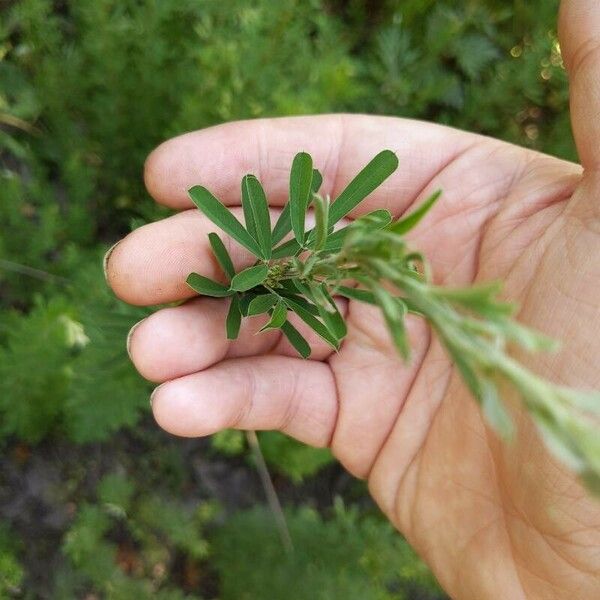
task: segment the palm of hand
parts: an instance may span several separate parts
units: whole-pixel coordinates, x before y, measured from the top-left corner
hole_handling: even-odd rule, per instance
[[[203,298],[157,312],[136,329],[129,344],[134,363],[147,378],[166,383],[154,396],[154,415],[165,429],[183,435],[203,435],[230,426],[246,429],[279,429],[315,446],[327,444],[352,473],[367,478],[374,498],[431,565],[444,587],[454,596],[480,598],[501,590],[504,598],[548,594],[567,576],[576,583],[598,567],[581,548],[598,541],[592,506],[576,482],[549,458],[528,422],[516,411],[520,435],[511,447],[500,443],[484,424],[477,407],[439,345],[420,321],[411,322],[414,356],[409,366],[402,365],[376,309],[353,301],[346,307],[350,333],[336,356],[313,337],[313,361],[303,361],[274,334],[253,335],[263,323],[247,321],[237,342],[224,341],[225,302]],[[505,296],[521,304],[521,320],[565,342],[561,354],[536,358],[535,370],[564,384],[600,386],[589,356],[597,355],[598,336],[589,335],[598,321],[594,311],[600,278],[597,218],[592,211],[595,180],[583,177],[579,166],[482,137],[422,123],[365,117],[325,117],[235,124],[184,136],[161,147],[149,160],[146,181],[155,198],[174,207],[187,207],[185,190],[199,181],[196,147],[211,157],[232,138],[249,140],[224,184],[217,179],[221,164],[205,169],[200,180],[229,204],[239,202],[236,186],[244,172],[257,170],[274,205],[286,197],[287,170],[296,149],[307,148],[324,171],[326,185],[333,193],[381,148],[390,147],[400,155],[400,172],[360,209],[366,211],[383,205],[399,215],[440,186],[445,194],[411,241],[430,258],[437,279],[447,285],[498,279],[505,282]],[[185,212],[135,231],[113,251],[108,265],[108,280],[119,295],[132,303],[149,304],[190,297],[184,278],[193,269],[214,277],[217,271],[210,258],[205,235],[214,228],[196,211]],[[312,147],[311,128],[334,141],[343,129],[349,149],[368,132],[371,144],[361,143],[359,156],[326,147]],[[525,565],[519,559],[533,545],[553,548]],[[255,162],[257,137],[271,140],[271,146]],[[423,148],[444,148],[422,157],[414,153],[417,138]],[[244,264],[250,259],[233,245],[234,262]]]
[[[598,529],[582,528],[579,516],[595,510],[583,492],[539,446],[532,425],[516,410],[520,431],[514,445],[501,444],[484,422],[481,414],[437,340],[428,338],[420,327],[415,333],[416,358],[408,368],[400,368],[382,322],[370,307],[350,305],[348,317],[351,335],[339,354],[329,360],[340,394],[339,416],[332,443],[337,454],[353,473],[369,477],[370,490],[392,521],[403,531],[432,566],[447,590],[459,597],[548,597],[560,590],[566,577],[582,581],[600,566],[581,546],[600,543]],[[449,201],[436,219],[427,222],[414,244],[432,258],[434,270],[443,284],[463,284],[476,280],[505,282],[504,295],[520,304],[522,321],[564,341],[561,354],[536,358],[536,370],[562,384],[600,386],[600,379],[589,356],[597,356],[600,346],[599,338],[590,334],[598,319],[597,299],[600,294],[600,226],[591,201],[600,193],[599,180],[582,179],[580,167],[496,142],[474,138],[473,145],[437,174]],[[581,586],[581,597],[594,596],[593,588]],[[540,548],[537,560],[529,554],[531,546]]]

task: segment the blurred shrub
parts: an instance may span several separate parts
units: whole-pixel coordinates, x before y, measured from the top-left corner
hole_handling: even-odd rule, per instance
[[[12,373],[1,384],[0,412],[8,417],[1,430],[35,443],[58,427],[76,441],[105,440],[116,428],[134,423],[148,388],[134,376],[124,353],[124,336],[141,311],[127,310],[110,298],[98,273],[99,253],[87,251],[96,245],[98,237],[113,238],[127,230],[127,221],[139,224],[165,214],[145,199],[140,176],[145,155],[161,140],[184,129],[209,125],[227,119],[348,108],[358,93],[353,77],[353,64],[340,22],[322,10],[321,2],[262,2],[253,7],[240,0],[224,4],[203,0],[120,1],[113,0],[55,3],[50,0],[23,0],[9,10],[0,30],[0,109],[27,124],[27,129],[12,127],[7,132],[0,193],[0,302],[15,309],[4,318],[6,337],[0,337],[5,373]],[[64,342],[63,314],[80,324],[88,341],[84,347],[72,349]],[[68,280],[67,292],[61,286],[59,277]],[[29,376],[33,365],[40,365],[35,376]]]
[[[276,471],[285,475],[295,483],[300,483],[306,478],[315,474],[324,466],[332,462],[333,458],[329,450],[322,448],[313,448],[273,431],[263,431],[258,434],[261,449],[265,459]],[[224,430],[212,436],[212,447],[226,455],[233,456],[244,454],[247,448],[243,432],[234,430]]]
[[[63,10],[57,11],[52,0],[25,0],[16,4],[9,18],[6,36],[9,46],[4,62],[35,98],[13,99],[20,111],[25,101],[37,107],[27,113],[44,133],[29,140],[35,154],[54,169],[54,176],[69,199],[64,211],[77,227],[89,224],[83,209],[93,208],[103,227],[123,227],[123,216],[140,213],[142,165],[146,155],[160,141],[187,128],[197,128],[225,120],[263,115],[320,111],[350,107],[350,100],[357,96],[352,64],[337,21],[323,12],[320,1],[298,3],[291,0],[258,3],[252,6],[243,0],[229,0],[226,4],[209,0],[99,0],[63,3]],[[89,226],[78,233],[81,241],[90,241]]]
[[[81,334],[81,324],[73,319],[70,308],[61,298],[55,298],[46,304],[40,303],[32,309],[26,317],[19,318],[18,313],[6,313],[1,316],[5,337],[5,345],[0,354],[0,406],[2,410],[2,433],[14,434],[20,438],[32,442],[38,441],[53,428],[60,413],[62,401],[68,388],[70,354],[85,341]],[[70,331],[79,331],[79,336],[70,335]]]
[[[423,600],[431,600],[445,598],[426,567],[386,521],[379,517],[361,515],[356,508],[347,508],[338,500],[332,515],[325,519],[312,509],[305,507],[287,513],[288,524],[295,549],[289,556],[283,553],[280,540],[275,529],[272,515],[262,507],[236,514],[222,527],[217,530],[213,541],[214,551],[213,561],[219,571],[222,600],[254,600],[264,598],[275,600],[408,600],[417,597]]]
[[[53,257],[62,249],[65,239],[65,232],[58,203],[52,201],[44,184],[46,180],[21,175],[17,172],[7,169],[0,173],[0,222],[2,226],[0,233],[0,301],[3,305],[24,308],[31,304],[34,293],[44,290],[46,283],[60,275],[61,268],[55,270]],[[51,275],[44,274],[49,269],[55,272]]]
[[[181,114],[177,121],[179,129],[196,128],[199,122],[216,122],[264,116],[312,113],[353,108],[362,91],[356,76],[356,64],[340,22],[325,10],[323,1],[315,0],[300,3],[293,0],[251,3],[241,0],[232,0],[226,3],[205,3],[201,17],[194,27],[196,67],[199,73],[198,88],[183,96]]]
[[[85,209],[92,209],[102,222],[118,219],[120,210],[127,207],[135,213],[141,190],[140,173],[144,157],[165,133],[177,110],[180,94],[196,80],[188,75],[193,67],[191,26],[199,12],[197,3],[189,1],[149,2],[106,0],[62,3],[62,10],[55,10],[55,3],[49,0],[27,0],[16,4],[10,15],[10,29],[16,42],[8,56],[19,68],[35,93],[40,110],[37,123],[43,134],[31,140],[31,149],[46,165],[52,165],[54,178],[69,199],[63,209],[74,225],[88,222]],[[80,233],[79,239],[87,243],[94,228]]]
[[[0,523],[0,598],[18,597],[22,590],[21,585],[24,578],[24,571],[18,559],[17,552],[18,548],[13,536],[8,528],[2,523]]]
[[[315,474],[324,466],[332,462],[333,458],[329,450],[322,448],[313,448],[291,439],[276,432],[262,432],[259,436],[261,448],[267,462],[281,472],[289,477],[293,482],[298,483]]]
[[[13,310],[0,313],[0,434],[15,436],[28,442],[39,442],[44,436],[60,430],[76,442],[87,442],[105,439],[118,428],[136,423],[141,408],[147,408],[149,387],[137,374],[127,358],[124,340],[129,329],[145,313],[117,301],[106,288],[98,253],[82,260],[85,266],[74,271],[74,279],[63,285],[47,300],[37,297],[31,310],[25,314]]]
[[[414,0],[403,4],[374,36],[372,53],[368,59],[365,74],[380,92],[370,95],[366,102],[371,111],[430,119],[530,146],[573,159],[575,154],[568,121],[568,89],[554,24],[559,2],[516,2],[510,7],[505,2],[471,1],[460,4]]]
[[[378,11],[365,2],[266,0],[250,4],[242,0],[223,3],[210,0],[90,0],[62,3],[59,11],[51,0],[23,0],[14,5],[0,30],[3,40],[0,67],[0,109],[36,126],[38,135],[14,129],[50,175],[62,198],[61,216],[68,221],[68,238],[88,243],[99,230],[119,231],[131,216],[147,212],[140,176],[144,158],[155,145],[170,135],[227,120],[271,115],[353,110],[429,118],[544,147],[572,155],[567,133],[565,80],[552,23],[558,2],[515,2],[513,8],[494,0],[455,3],[424,0],[376,4]],[[90,222],[88,210],[95,212],[95,222]]]
[[[179,569],[179,563],[185,564],[194,585],[201,575],[191,573],[200,569],[200,563],[208,556],[208,546],[203,534],[204,524],[213,517],[214,509],[211,504],[202,504],[196,509],[185,506],[174,497],[162,497],[153,490],[141,493],[132,482],[117,472],[105,476],[99,485],[97,503],[80,505],[74,521],[65,538],[63,550],[68,559],[67,566],[57,575],[55,597],[69,600],[84,593],[98,593],[109,600],[124,600],[154,598],[162,600],[198,599],[173,585],[173,570]]]

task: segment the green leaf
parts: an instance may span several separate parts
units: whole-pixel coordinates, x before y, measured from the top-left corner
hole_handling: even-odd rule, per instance
[[[532,413],[536,424],[542,434],[545,443],[550,452],[569,467],[572,471],[581,472],[584,468],[584,462],[574,442],[573,438],[565,436],[564,432],[558,423],[554,422],[553,418],[546,415],[541,415],[539,411]]]
[[[225,297],[230,296],[234,293],[229,288],[213,280],[196,273],[191,273],[186,280],[187,285],[191,287],[193,290],[202,295],[214,297]]]
[[[440,197],[442,192],[441,190],[437,190],[414,211],[405,217],[402,218],[389,226],[388,229],[398,234],[403,235],[414,228],[423,218],[429,211]]]
[[[449,340],[445,337],[442,332],[438,330],[438,334],[441,338],[445,346],[450,354],[455,365],[458,368],[463,380],[475,398],[481,403],[483,398],[483,394],[480,381],[481,379],[463,355],[460,350],[456,350]]]
[[[346,234],[360,226],[375,230],[385,228],[392,220],[392,215],[387,209],[377,209],[360,217],[347,226],[329,234],[323,249],[328,252],[336,252],[342,249]]]
[[[347,298],[374,305],[378,305],[372,292],[362,289],[346,287],[347,286],[340,286],[336,288],[336,293]]]
[[[346,237],[348,233],[348,226],[346,228],[336,231],[329,235],[324,246],[323,251],[330,253],[339,252],[342,248]]]
[[[282,244],[273,250],[271,258],[276,259],[285,258],[297,255],[302,249],[295,238],[293,238]]]
[[[308,358],[312,352],[307,341],[289,321],[285,321],[281,326],[281,330],[291,344],[303,358]]]
[[[264,294],[255,297],[249,304],[247,311],[247,316],[253,316],[265,313],[274,306],[278,299],[277,295],[271,294]]]
[[[280,242],[292,229],[290,211],[290,203],[288,202],[280,214],[273,230],[272,239],[272,245],[274,246]],[[320,173],[317,169],[313,169],[312,192],[316,194],[322,182],[322,177]]]
[[[313,194],[316,194],[319,190],[322,184],[323,179],[321,174],[317,169],[313,169],[313,172],[311,188]]]
[[[284,297],[284,300],[290,310],[296,313],[300,318],[302,320],[333,348],[337,351],[339,348],[339,340],[331,333],[327,327],[300,304],[288,297]]]
[[[347,186],[332,204],[330,211],[330,223],[334,224],[344,217],[351,211],[366,197],[378,187],[395,171],[398,166],[398,160],[395,154],[389,150],[384,150],[373,159],[367,165]]]
[[[287,307],[284,301],[280,299],[275,307],[272,312],[270,321],[259,331],[263,331],[271,329],[278,329],[282,327],[286,320],[287,316]]]
[[[321,306],[321,302],[317,304],[321,318],[332,333],[338,340],[342,340],[347,334],[347,327],[345,321],[338,308],[334,300],[329,293],[325,284],[322,284],[314,289],[319,295],[320,293],[328,306],[327,307]]]
[[[313,304],[300,295],[292,293],[286,290],[278,290],[278,292],[281,296],[285,298],[289,298],[295,302],[300,305],[308,312],[318,317],[319,313],[317,306]]]
[[[235,294],[232,298],[226,320],[226,325],[227,339],[232,340],[237,339],[240,330],[241,320],[240,300],[238,294]]]
[[[188,192],[193,202],[211,221],[248,250],[258,258],[262,258],[262,252],[260,247],[256,241],[230,211],[216,198],[205,188],[201,186],[194,186]]]
[[[312,159],[309,154],[302,152],[296,155],[293,161],[291,169],[290,178],[289,198],[291,222],[295,238],[298,243],[302,245],[304,241],[304,233],[305,218],[311,194],[311,187],[313,174]]]
[[[242,180],[241,189],[242,206],[244,215],[244,220],[245,228],[252,237],[258,243],[256,224],[251,205],[248,195],[246,183],[246,176],[244,176]]]
[[[347,286],[340,286],[335,289],[335,293],[350,299],[373,305],[378,305],[372,292],[363,289],[346,287]],[[409,298],[399,297],[395,297],[395,300],[402,303],[407,309],[409,313],[423,316],[423,315]]]
[[[599,498],[600,498],[600,475],[596,472],[591,469],[585,469],[581,472],[580,477],[582,481],[590,493]]]
[[[215,233],[209,233],[208,235],[210,244],[216,259],[226,275],[231,279],[235,274],[235,270],[230,256],[220,237]]]
[[[559,348],[560,344],[556,341],[538,332],[509,319],[503,318],[501,321],[501,328],[504,334],[509,338],[520,344],[524,348],[532,352],[543,351],[555,351]]]
[[[300,272],[302,277],[307,277],[311,272],[311,271],[319,261],[319,257],[317,253],[311,253],[307,258],[304,263],[299,259],[295,257],[291,260],[295,263],[294,268]]]
[[[589,413],[592,415],[600,416],[600,392],[594,391],[584,391],[560,386],[558,389],[560,395],[565,401],[578,409]]]
[[[373,287],[372,291],[376,301],[382,310],[387,325],[395,345],[402,357],[407,361],[410,356],[410,348],[404,320],[407,312],[407,309],[405,305],[382,288]]]
[[[313,203],[315,210],[314,242],[311,246],[315,252],[317,252],[324,248],[328,234],[328,223],[329,201],[318,196],[314,196]]]
[[[268,267],[262,263],[248,268],[236,274],[231,280],[230,289],[241,292],[246,291],[261,284],[266,278],[268,274]]]
[[[449,301],[453,304],[458,304],[470,310],[488,318],[497,321],[502,320],[506,323],[506,318],[514,313],[516,308],[514,304],[506,302],[502,302],[495,299],[501,290],[502,286],[501,282],[497,281],[491,282],[477,283],[467,287],[461,287],[457,288],[437,286],[431,289],[436,297]]]
[[[392,219],[392,215],[390,211],[386,209],[377,209],[361,216],[353,222],[356,224],[363,224],[368,227],[374,229],[382,229],[391,223]]]
[[[482,410],[489,423],[498,433],[503,439],[511,439],[514,434],[514,428],[510,417],[500,400],[496,386],[488,379],[483,378],[479,381],[481,392],[481,402]]]
[[[278,219],[273,229],[272,236],[272,245],[274,246],[280,242],[292,229],[291,223],[290,210],[290,206],[289,201],[285,206],[280,214]]]
[[[297,279],[291,280],[293,279],[284,279],[279,282],[280,287],[277,291],[279,294],[284,293],[293,294],[298,294],[298,290],[296,284],[293,282]]]
[[[293,279],[292,282],[293,286],[300,294],[305,299],[315,302],[315,298],[313,293],[313,289],[310,286],[299,279]]]
[[[242,181],[242,204],[247,228],[250,233],[258,243],[261,249],[263,258],[267,260],[271,257],[272,244],[271,237],[271,227],[270,216],[267,199],[263,189],[257,178],[253,175],[246,175]]]
[[[249,292],[244,294],[240,298],[240,311],[243,316],[248,316],[248,311],[249,305],[253,299],[257,297],[257,293]]]

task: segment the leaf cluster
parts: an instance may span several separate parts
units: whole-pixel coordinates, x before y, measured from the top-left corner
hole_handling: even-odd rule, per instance
[[[318,193],[323,179],[306,152],[297,153],[290,168],[289,199],[275,225],[271,224],[267,198],[258,180],[250,174],[243,177],[241,194],[246,226],[203,186],[195,186],[188,191],[194,203],[215,225],[255,256],[255,263],[237,272],[221,238],[215,233],[210,234],[211,247],[228,281],[226,285],[193,272],[186,281],[198,294],[231,298],[226,325],[229,340],[239,335],[242,318],[268,314],[268,319],[261,331],[279,329],[304,359],[310,356],[310,345],[288,318],[292,314],[338,352],[348,329],[335,301],[335,295],[378,306],[398,352],[407,361],[410,357],[410,344],[406,328],[406,317],[410,312],[425,319],[440,339],[474,398],[478,401],[490,424],[506,439],[513,435],[513,425],[499,391],[501,383],[508,383],[522,400],[550,449],[584,478],[593,490],[600,491],[600,439],[597,434],[600,395],[559,387],[533,374],[508,354],[511,343],[530,351],[551,350],[555,343],[513,320],[514,306],[497,299],[501,287],[496,282],[455,289],[433,285],[427,258],[410,247],[404,236],[417,226],[441,197],[437,190],[412,213],[395,220],[387,210],[374,210],[336,229],[335,225],[354,211],[359,204],[394,172],[399,163],[394,153],[386,149],[373,158],[333,201]],[[305,227],[307,210],[314,209],[315,225],[310,230]]]
[[[190,274],[186,282],[198,293],[209,296],[231,298],[227,322],[227,338],[237,339],[243,317],[267,314],[270,318],[261,331],[279,329],[305,359],[310,355],[310,345],[287,317],[292,313],[337,351],[348,330],[331,293],[332,289],[327,276],[315,277],[341,248],[350,225],[334,231],[334,226],[356,208],[362,200],[384,182],[397,167],[397,158],[393,152],[386,150],[376,156],[348,185],[333,202],[318,194],[323,179],[318,170],[313,168],[312,158],[304,151],[296,155],[291,166],[289,186],[289,200],[276,222],[272,226],[266,195],[258,179],[251,174],[243,177],[241,194],[245,226],[216,198],[204,187],[196,186],[188,190],[194,204],[219,228],[254,255],[256,263],[236,273],[228,251],[217,233],[211,233],[209,239],[214,255],[229,283],[223,284],[196,273]],[[358,220],[367,226],[379,227],[392,221],[388,211],[376,211]],[[305,227],[307,210],[314,207],[315,225],[311,230]],[[332,263],[331,274],[341,280]],[[290,232],[294,235],[287,241],[281,242]],[[305,261],[300,257],[309,254]]]

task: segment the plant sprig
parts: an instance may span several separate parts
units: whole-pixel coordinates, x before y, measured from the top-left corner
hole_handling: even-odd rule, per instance
[[[441,197],[438,190],[413,212],[395,221],[387,210],[374,210],[337,229],[333,228],[398,168],[397,156],[388,149],[378,154],[348,185],[333,202],[319,194],[322,178],[308,153],[297,153],[291,166],[289,200],[272,229],[266,195],[258,179],[250,174],[242,179],[242,203],[246,227],[206,189],[197,185],[188,192],[196,206],[218,227],[257,257],[255,264],[237,273],[225,246],[217,233],[208,234],[212,250],[228,281],[228,286],[193,272],[186,281],[199,294],[215,297],[232,297],[226,322],[227,338],[237,339],[242,318],[265,314],[270,318],[261,331],[279,329],[303,358],[310,357],[310,345],[287,318],[291,311],[337,352],[348,330],[345,322],[333,298],[340,296],[379,307],[397,350],[404,360],[410,360],[410,346],[405,320],[410,312],[425,319],[436,333],[492,427],[504,438],[512,437],[514,426],[500,395],[499,386],[506,384],[517,392],[549,449],[580,476],[593,492],[600,494],[600,393],[579,391],[551,383],[533,373],[508,354],[511,343],[530,351],[552,350],[557,344],[514,320],[515,306],[497,299],[501,288],[496,282],[452,289],[433,284],[427,259],[408,245],[405,238]],[[310,207],[314,210],[315,228],[306,230],[306,213]]]

